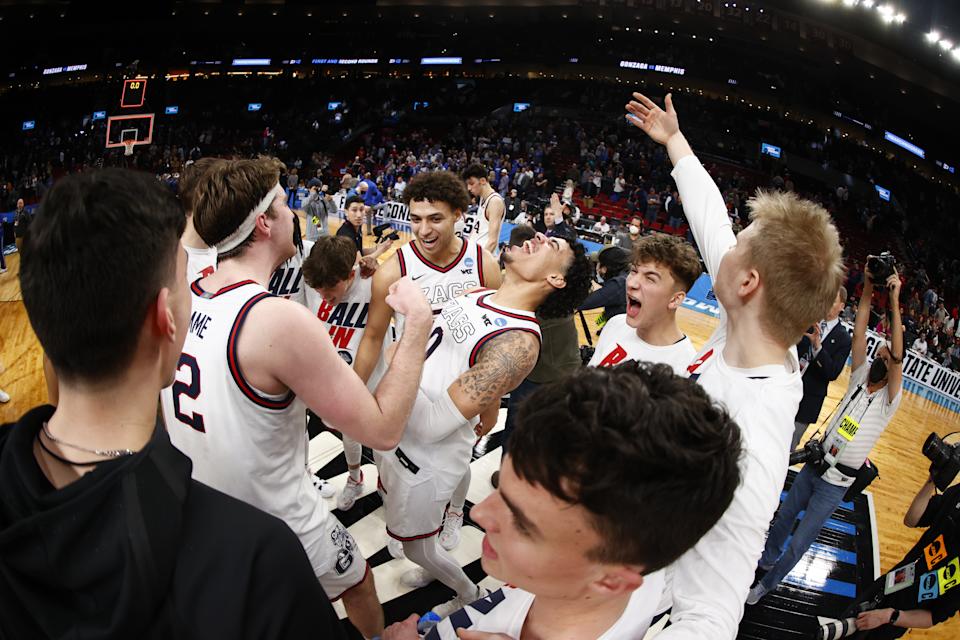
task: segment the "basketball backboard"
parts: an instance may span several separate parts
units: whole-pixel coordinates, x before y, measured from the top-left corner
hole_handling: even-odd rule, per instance
[[[154,120],[154,114],[142,114],[118,116],[111,116],[107,120],[106,148],[116,148],[123,147],[125,141],[134,140],[136,145],[142,145],[151,144]]]

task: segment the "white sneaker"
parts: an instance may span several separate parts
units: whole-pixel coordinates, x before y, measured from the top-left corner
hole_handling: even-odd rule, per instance
[[[322,498],[332,498],[336,493],[336,489],[329,482],[312,474],[311,479],[313,484],[320,492]]]
[[[0,389],[0,403],[6,403],[10,401],[10,398],[9,394],[4,391],[5,390]]]
[[[461,538],[461,530],[463,522],[463,512],[458,513],[448,509],[445,516],[443,528],[439,535],[439,543],[442,548],[448,551],[452,550],[458,546]]]
[[[458,596],[445,603],[436,606],[431,610],[442,619],[448,617],[454,613],[462,609],[473,602],[489,595],[490,591],[477,585],[477,592],[474,597],[465,600]]]
[[[756,605],[768,592],[759,581],[758,583],[751,588],[746,599],[746,604],[751,605]]]
[[[436,579],[423,567],[417,566],[412,569],[405,571],[401,576],[401,583],[405,586],[412,588],[420,588],[428,585]]]
[[[398,540],[391,537],[388,537],[387,547],[388,551],[392,558],[397,559],[401,559],[405,558],[402,543]]]
[[[355,481],[348,476],[346,484],[337,499],[337,510],[346,511],[352,508],[357,500],[363,494],[363,476],[361,472],[360,481]]]

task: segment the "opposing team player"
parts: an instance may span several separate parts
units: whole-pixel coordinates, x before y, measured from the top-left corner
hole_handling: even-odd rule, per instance
[[[471,196],[478,198],[479,206],[465,215],[462,232],[464,238],[470,238],[474,240],[493,255],[498,253],[500,231],[505,212],[505,205],[503,197],[488,183],[488,170],[483,165],[474,163],[468,166],[461,174]]]
[[[797,356],[793,348],[808,327],[823,317],[833,302],[843,279],[842,252],[837,231],[824,208],[789,193],[758,194],[750,203],[752,223],[735,237],[721,193],[680,131],[671,96],[666,95],[666,112],[641,93],[627,105],[628,120],[666,148],[674,167],[673,173],[690,227],[712,279],[721,311],[719,325],[687,370],[715,400],[723,403],[743,432],[746,453],[741,466],[742,483],[729,508],[717,525],[667,572],[672,582],[672,624],[661,633],[662,640],[734,638],[764,542],[764,535],[777,506],[786,474],[793,421],[803,392]]]
[[[496,420],[501,396],[515,388],[531,371],[539,356],[540,332],[534,311],[544,318],[568,316],[587,295],[592,270],[581,244],[539,235],[504,254],[505,280],[498,291],[482,289],[449,300],[434,320],[417,401],[398,447],[382,452],[379,461],[388,536],[402,542],[405,556],[422,567],[405,576],[406,584],[422,584],[435,578],[455,591],[458,596],[435,610],[445,616],[483,594],[438,542],[445,506],[467,472],[476,436],[488,432]]]
[[[328,510],[306,467],[307,444],[303,421],[305,406],[358,441],[382,449],[397,444],[416,396],[432,315],[421,293],[407,278],[392,285],[387,302],[406,317],[406,330],[390,367],[372,396],[332,346],[326,327],[303,306],[269,294],[265,287],[277,266],[293,255],[293,217],[278,181],[282,164],[271,158],[223,162],[206,173],[198,186],[194,222],[203,241],[219,250],[218,271],[192,284],[193,308],[188,335],[178,366],[177,382],[163,393],[163,412],[172,442],[192,458],[194,478],[282,518],[299,537],[329,598],[342,597],[351,622],[368,638],[380,632],[383,619],[372,576],[352,537]],[[336,381],[338,394],[329,393],[331,379]]]
[[[605,324],[589,366],[609,367],[628,359],[668,364],[677,374],[685,373],[687,367],[693,360],[696,352],[689,338],[683,334],[676,321],[676,312],[701,273],[700,262],[693,247],[678,237],[664,234],[655,234],[639,239],[635,245],[630,272],[626,280],[626,314],[616,315]]]
[[[341,236],[324,236],[317,240],[303,265],[304,278],[307,285],[306,296],[308,309],[326,324],[333,344],[341,358],[352,366],[356,360],[356,353],[366,328],[372,292],[372,278],[362,278],[358,255],[354,243],[348,238]],[[348,469],[347,481],[337,500],[337,508],[343,511],[351,509],[363,490],[363,478],[361,468],[362,444],[343,434],[343,447]]]
[[[643,638],[659,603],[664,581],[662,569],[685,552],[718,521],[731,499],[739,481],[740,434],[735,422],[698,385],[678,376],[666,366],[632,363],[609,369],[585,369],[538,388],[521,408],[508,453],[501,463],[501,486],[471,510],[471,515],[485,530],[481,562],[485,573],[510,584],[446,618],[425,637],[429,640],[524,638],[602,638],[606,640],[638,640]],[[416,640],[416,618],[388,627],[383,640]]]
[[[382,346],[393,312],[384,300],[389,287],[401,277],[409,276],[425,293],[434,313],[438,314],[445,303],[469,290],[481,287],[495,289],[500,286],[501,276],[499,265],[489,252],[472,239],[458,237],[455,232],[455,225],[469,205],[469,197],[463,183],[452,172],[438,171],[417,174],[403,192],[403,200],[410,208],[410,219],[414,240],[398,249],[378,270],[373,279],[371,307],[367,327],[357,353],[356,373],[367,382],[382,355]],[[445,522],[442,538],[445,548],[453,548],[459,542],[459,530],[462,525],[462,509],[470,480],[469,473],[461,482],[451,502],[450,516]],[[403,332],[402,318],[396,318],[397,332]],[[391,545],[391,552],[397,555],[396,545]]]
[[[179,198],[186,215],[186,226],[181,239],[181,244],[184,248],[188,257],[187,277],[190,284],[199,278],[208,276],[215,271],[217,262],[217,251],[215,247],[208,246],[198,234],[193,224],[193,212],[195,207],[196,187],[203,175],[223,160],[218,158],[204,157],[185,166],[179,180],[178,187]]]

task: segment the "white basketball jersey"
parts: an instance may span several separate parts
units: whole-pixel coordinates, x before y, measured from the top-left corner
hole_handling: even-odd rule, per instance
[[[428,343],[417,402],[436,403],[456,379],[474,365],[483,346],[492,339],[509,331],[526,331],[540,339],[540,328],[533,312],[498,307],[488,300],[496,291],[484,289],[457,297],[447,303],[440,314],[436,316]],[[393,461],[400,460],[411,462],[413,466],[402,465],[410,472],[415,467],[429,468],[439,488],[451,489],[456,486],[466,469],[476,437],[472,428],[479,420],[475,416],[470,423],[440,441],[426,441],[417,432],[416,425],[408,424],[398,447],[402,454],[396,455],[396,449],[385,455]]]
[[[448,301],[470,290],[485,286],[483,274],[482,248],[473,240],[462,240],[461,250],[455,259],[448,265],[444,267],[437,266],[421,254],[414,240],[400,247],[397,252],[402,277],[408,275],[422,289],[436,316]]]
[[[464,215],[464,222],[462,232],[462,237],[468,239],[472,239],[481,246],[485,245],[488,239],[489,231],[489,221],[487,211],[491,202],[498,199],[502,202],[503,198],[495,190],[484,199],[481,199],[478,207],[474,209],[469,209]]]
[[[465,629],[495,634],[503,634],[513,638],[519,638],[528,613],[535,600],[534,594],[515,587],[505,586],[474,602],[444,619],[424,636],[424,640],[457,640],[457,629]],[[663,571],[658,571],[644,576],[643,584],[631,594],[630,600],[618,620],[599,636],[596,640],[638,640],[644,637],[648,629],[664,587]]]
[[[216,248],[199,249],[182,245],[187,254],[187,281],[189,285],[197,280],[208,276],[216,271],[218,253]]]
[[[610,319],[604,326],[594,354],[589,363],[592,367],[610,367],[615,366],[626,360],[667,364],[672,368],[675,374],[686,377],[688,364],[693,361],[697,353],[688,336],[671,345],[659,346],[648,344],[637,336],[636,330],[627,324],[625,314],[620,314]]]
[[[271,277],[268,288],[270,293],[302,304],[307,305],[305,290],[307,288],[302,278],[302,268],[303,262],[313,246],[313,242],[304,240],[303,245],[303,253],[297,251],[294,256],[289,259],[276,269]]]
[[[203,291],[197,282],[191,284],[192,312],[188,333],[178,365],[175,383],[161,392],[164,419],[172,444],[192,459],[194,479],[280,518],[296,533],[309,553],[330,547],[319,543],[330,515],[327,506],[312,482],[307,466],[307,442],[304,423],[305,405],[290,392],[277,396],[266,394],[251,386],[244,377],[237,355],[238,338],[251,308],[272,295],[254,281],[242,281],[212,293]],[[315,569],[325,563],[324,559],[310,557]]]
[[[308,286],[306,288],[307,307],[326,325],[333,343],[339,354],[352,367],[366,327],[372,293],[372,278],[361,278],[359,267],[355,267],[353,281],[341,300],[335,306],[327,304],[316,291]]]

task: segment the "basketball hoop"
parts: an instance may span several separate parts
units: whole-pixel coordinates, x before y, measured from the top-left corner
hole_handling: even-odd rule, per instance
[[[124,156],[132,156],[134,147],[136,143],[136,139],[131,139],[127,140],[123,140],[122,143],[124,147]]]

